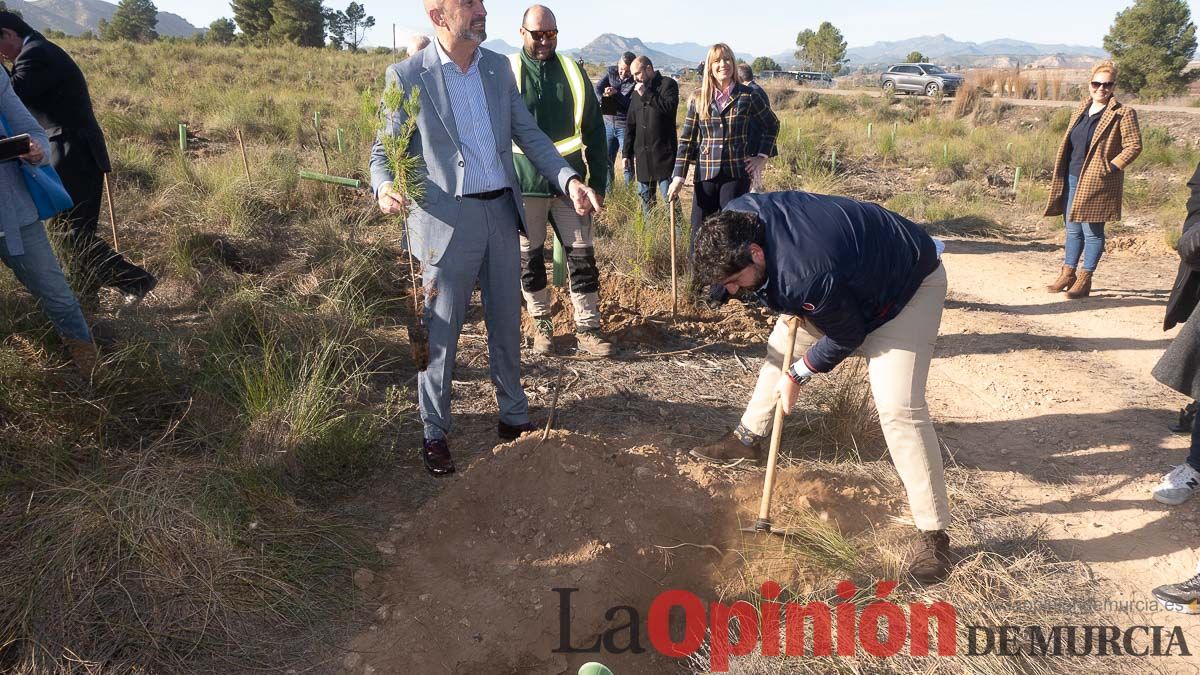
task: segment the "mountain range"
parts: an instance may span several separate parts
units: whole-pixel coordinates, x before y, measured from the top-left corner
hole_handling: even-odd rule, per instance
[[[70,35],[78,35],[89,30],[96,33],[100,19],[111,20],[116,8],[115,4],[99,0],[4,0],[9,9],[20,12],[27,23],[36,30],[52,29],[64,32]],[[159,12],[156,30],[162,36],[190,37],[200,30],[182,17],[168,12]]]
[[[911,51],[919,51],[928,59],[942,64],[967,67],[1015,67],[1021,65],[1033,65],[1047,67],[1083,67],[1098,58],[1105,58],[1108,54],[1101,48],[1063,44],[1040,44],[1011,39],[1000,39],[981,43],[957,41],[945,35],[935,35],[881,43],[847,49],[848,65],[853,68],[883,67],[891,63],[902,61]],[[693,65],[703,60],[710,46],[691,42],[676,43],[646,42],[638,38],[605,33],[581,48],[561,50],[566,54],[595,63],[613,63],[625,51],[649,55],[656,66],[671,68]],[[520,48],[499,40],[493,40],[483,44],[487,48],[507,54],[515,53]],[[769,55],[783,67],[796,67],[796,61],[793,50]],[[751,54],[736,53],[737,57],[749,62],[755,57]]]
[[[1105,58],[1108,54],[1102,48],[1064,44],[1040,44],[1011,39],[998,39],[981,43],[957,41],[943,34],[886,42],[878,42],[869,46],[848,48],[847,52],[848,64],[853,67],[885,64],[902,60],[912,51],[918,51],[929,60],[955,65],[975,65],[981,61],[989,61],[999,57],[1024,57],[1024,61],[1031,62],[1041,57],[1051,56]]]
[[[959,41],[941,34],[848,48],[847,53],[848,65],[853,68],[879,67],[902,60],[912,51],[919,51],[929,60],[946,65],[968,67],[1013,67],[1019,65],[1039,65],[1047,67],[1075,67],[1108,55],[1102,48],[1064,44],[1040,44],[1011,39],[998,39],[980,43]],[[646,42],[639,38],[603,33],[581,48],[561,50],[566,54],[595,63],[614,63],[625,50],[649,56],[658,67],[673,68],[695,65],[705,57],[710,46],[692,42]],[[101,19],[110,20],[116,8],[115,4],[101,0],[4,0],[11,9],[21,12],[30,25],[39,30],[48,28],[74,35],[90,30],[95,32]],[[168,12],[159,12],[157,30],[160,35],[187,37],[201,30],[182,17]],[[484,47],[506,54],[515,53],[519,48],[499,39],[484,42]],[[794,67],[796,63],[792,49],[770,56],[784,67]],[[755,56],[748,53],[736,53],[738,58],[751,62]]]

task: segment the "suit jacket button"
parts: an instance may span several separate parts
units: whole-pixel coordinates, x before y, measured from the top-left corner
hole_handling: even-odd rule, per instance
[[[460,195],[456,195],[455,199],[457,200],[455,201],[460,201],[462,200],[462,196]]]
[[[460,168],[465,166],[465,162],[460,160],[458,163],[458,165]]]

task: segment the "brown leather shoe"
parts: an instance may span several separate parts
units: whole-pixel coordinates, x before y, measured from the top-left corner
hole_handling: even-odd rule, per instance
[[[732,430],[713,443],[693,449],[689,452],[693,457],[718,464],[727,467],[731,467],[746,463],[760,464],[762,460],[762,453],[761,444],[759,440],[750,445],[744,444]]]
[[[553,335],[553,323],[548,317],[544,318],[540,318],[534,317],[534,329],[532,348],[535,353],[542,355],[548,355],[552,353],[553,349],[552,339]]]
[[[605,339],[601,332],[597,329],[592,329],[588,330],[578,330],[576,334],[578,350],[594,356],[607,357],[613,355],[615,349],[611,342]]]
[[[952,565],[948,536],[944,530],[935,531],[921,531],[913,559],[909,566],[909,574],[920,583],[925,584],[938,582],[944,579],[948,574]]]
[[[1045,287],[1047,292],[1054,293],[1065,291],[1075,283],[1076,279],[1076,268],[1064,265],[1055,281]]]
[[[98,357],[98,353],[94,343],[66,338],[64,342],[72,362],[84,379],[90,381],[95,373]]]
[[[1080,299],[1089,296],[1092,287],[1093,273],[1085,270],[1080,272],[1076,281],[1067,292],[1068,299]]]
[[[439,477],[453,474],[456,469],[449,450],[447,441],[443,439],[424,439],[421,457],[426,470],[431,474]]]

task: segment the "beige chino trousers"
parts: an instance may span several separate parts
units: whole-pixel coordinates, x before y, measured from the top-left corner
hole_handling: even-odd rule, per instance
[[[944,266],[940,266],[924,280],[913,298],[895,318],[869,334],[857,353],[867,359],[870,386],[887,446],[907,493],[916,528],[925,531],[946,529],[950,523],[947,494],[939,442],[926,405],[926,385],[947,289],[947,278]],[[787,348],[787,316],[780,316],[769,338],[767,358],[761,368],[755,389],[740,424],[758,436],[768,436],[777,402],[776,386],[782,373],[780,365]],[[795,355],[800,356],[824,334],[801,319],[802,330],[796,332]]]
[[[592,216],[579,216],[567,197],[535,197],[525,196],[524,201],[526,231],[520,235],[520,248],[524,254],[546,242],[548,218],[553,213],[555,231],[565,246],[576,249],[593,247]],[[574,309],[574,319],[577,329],[596,329],[600,327],[601,317],[598,307],[598,293],[581,293],[571,290],[570,295]],[[551,312],[551,299],[548,287],[534,292],[522,291],[530,315],[536,317],[548,317]]]

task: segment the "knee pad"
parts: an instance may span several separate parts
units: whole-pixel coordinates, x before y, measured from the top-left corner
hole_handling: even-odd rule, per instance
[[[545,249],[543,245],[526,252],[521,252],[522,267],[521,280],[523,290],[530,293],[541,291],[547,287],[547,278],[545,266]]]
[[[584,247],[574,248],[564,247],[572,292],[582,294],[597,293],[599,289],[598,271],[593,247]]]

